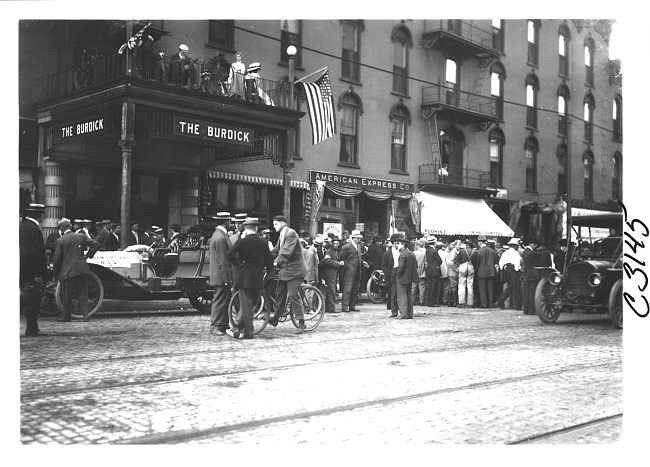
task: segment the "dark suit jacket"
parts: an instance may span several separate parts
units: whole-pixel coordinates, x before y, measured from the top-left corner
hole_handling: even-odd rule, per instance
[[[280,269],[279,276],[279,280],[286,281],[298,278],[304,278],[307,273],[306,267],[302,255],[302,247],[299,241],[298,234],[292,229],[285,225],[286,231],[281,244],[279,240],[272,252],[275,257],[274,261]]]
[[[89,238],[85,235],[68,231],[60,238],[55,243],[53,259],[53,269],[54,277],[61,281],[89,273],[90,269],[84,256],[84,252],[88,247],[87,257],[92,258],[99,247],[98,243],[94,240]]]
[[[104,227],[101,228],[97,234],[95,238],[95,240],[99,245],[99,251],[107,251],[107,244],[108,236],[112,234]]]
[[[26,218],[21,221],[19,225],[19,239],[20,269],[19,278],[20,282],[30,281],[37,277],[43,277],[46,272],[46,262],[45,247],[41,230],[33,221]]]
[[[361,249],[360,245],[353,246],[352,241],[345,244],[342,248],[340,254],[340,260],[345,262],[344,263],[345,278],[357,277],[357,281],[361,276],[361,270],[362,272],[361,263],[362,260],[361,255]]]
[[[339,264],[340,258],[338,250],[333,247],[329,247],[325,252],[323,259],[319,263],[319,276],[324,280],[329,283],[336,281],[337,276],[340,265]]]
[[[227,259],[227,252],[231,245],[227,234],[220,228],[216,228],[209,242],[210,274],[210,283],[213,285],[222,286],[233,283],[233,271]]]
[[[438,252],[438,250],[431,246],[428,246],[425,251],[426,265],[426,277],[441,277],[441,271],[440,267],[442,263],[442,260]]]
[[[392,274],[392,271],[394,267],[394,261],[392,251],[393,247],[387,249],[384,253],[382,257],[381,268],[384,273],[387,280],[391,278]]]
[[[414,254],[408,248],[404,247],[400,253],[398,262],[397,273],[397,277],[399,282],[404,285],[408,285],[412,282],[418,281],[419,277],[417,269],[417,261]]]
[[[273,269],[273,258],[267,244],[265,239],[256,234],[250,234],[239,240],[227,250],[226,254],[227,260],[236,267],[234,285],[241,287],[257,290],[261,290],[263,284],[264,268],[269,271]]]
[[[476,254],[476,264],[475,277],[482,278],[495,277],[496,273],[495,266],[498,263],[497,258],[496,251],[483,244]]]
[[[525,281],[534,281],[538,279],[538,275],[536,270],[534,269],[538,264],[538,257],[536,252],[529,248],[525,248],[522,254],[523,270],[523,276]]]
[[[106,239],[106,251],[118,251],[120,246],[118,237],[117,239],[113,232],[111,232]]]

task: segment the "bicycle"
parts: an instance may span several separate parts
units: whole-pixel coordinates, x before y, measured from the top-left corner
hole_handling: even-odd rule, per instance
[[[263,287],[253,308],[253,334],[256,335],[263,331],[269,323],[269,319],[277,307],[275,296],[278,280],[277,274],[270,276],[266,273],[263,280]],[[321,291],[316,287],[306,283],[301,283],[299,289],[300,298],[303,308],[305,331],[312,331],[323,321],[325,310],[325,300]],[[228,307],[231,323],[235,323],[239,309],[239,291],[234,291]],[[298,320],[294,315],[289,299],[283,313],[277,316],[279,322],[285,322],[290,318],[297,329],[299,325]]]

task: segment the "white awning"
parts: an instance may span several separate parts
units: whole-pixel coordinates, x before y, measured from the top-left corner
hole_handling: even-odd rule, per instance
[[[472,199],[452,197],[420,191],[420,200],[422,204],[421,215],[421,230],[423,234],[450,236],[455,235],[482,235],[496,237],[513,237],[514,231],[496,215],[483,199]]]
[[[254,176],[241,174],[228,173],[212,171],[207,171],[206,173],[208,178],[213,179],[229,181],[237,183],[244,183],[271,186],[283,186],[283,180],[274,178]],[[291,187],[298,189],[309,190],[310,186],[308,182],[296,180],[291,180]]]

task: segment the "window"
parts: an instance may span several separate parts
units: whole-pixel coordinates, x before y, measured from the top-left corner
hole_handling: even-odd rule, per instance
[[[526,190],[537,191],[537,159],[539,148],[538,142],[536,138],[531,136],[527,138],[525,145],[526,174],[526,184],[525,186]]]
[[[558,135],[563,136],[567,136],[568,126],[567,107],[570,96],[570,91],[566,85],[561,85],[558,91]]]
[[[492,65],[491,80],[491,94],[496,100],[496,117],[503,120],[504,85],[505,75],[505,70],[502,64],[497,62]]]
[[[622,141],[622,99],[620,96],[616,96],[613,102],[613,116],[612,114],[613,122],[613,139],[616,141]]]
[[[613,157],[613,164],[612,187],[612,199],[617,200],[622,199],[622,158],[620,153],[616,152]]]
[[[559,65],[559,74],[563,76],[569,76],[569,69],[570,31],[566,25],[562,25],[559,30],[558,41]]]
[[[539,37],[539,20],[528,20],[527,37],[528,35],[528,55],[527,59],[528,63],[533,65],[538,66],[539,47],[538,43]]]
[[[503,150],[505,142],[505,138],[503,133],[500,129],[496,128],[491,131],[489,138],[490,150],[490,186],[503,186]]]
[[[504,24],[504,20],[500,19],[492,19],[492,38],[493,40],[492,47],[500,52],[504,52],[504,30],[503,32]]]
[[[527,119],[526,126],[532,128],[537,128],[537,102],[539,86],[539,82],[537,78],[534,74],[529,74],[526,80],[526,93],[527,115]]]
[[[458,90],[459,89],[460,75],[459,77],[460,70],[455,60],[448,58],[446,61],[446,65],[445,78],[447,90],[446,91],[446,103],[455,106],[459,106],[460,102],[460,94]]]
[[[402,172],[406,172],[406,161],[407,129],[410,122],[410,113],[405,106],[398,104],[392,109],[390,117],[391,127],[391,170]]]
[[[584,47],[585,78],[585,83],[591,86],[594,86],[594,60],[595,44],[592,38],[590,37],[586,39]]]
[[[567,195],[567,190],[566,167],[567,145],[563,143],[558,146],[556,154],[557,155],[558,171],[557,188],[558,196],[563,197]]]
[[[209,20],[209,30],[208,45],[222,49],[230,50],[230,51],[234,50],[234,20]]]
[[[586,94],[584,101],[584,140],[589,143],[593,143],[593,126],[594,116],[595,100],[592,94]]]
[[[593,170],[594,158],[593,153],[588,149],[583,156],[584,176],[584,199],[593,199]]]
[[[301,48],[302,24],[301,20],[289,20],[285,19],[281,21],[281,55],[280,60],[284,63],[288,63],[289,59],[287,52],[287,48],[290,44],[296,46],[297,50],[295,57],[295,65],[299,67],[302,66],[302,53]]]
[[[412,41],[410,31],[403,26],[399,26],[394,29],[391,39],[393,44],[393,92],[405,95],[408,95],[409,58],[409,50],[412,45]]]
[[[339,104],[340,138],[340,150],[339,163],[358,165],[358,143],[359,137],[358,130],[359,116],[362,111],[362,107],[359,99],[353,92],[349,91],[340,99]]]
[[[342,77],[349,79],[356,82],[360,82],[360,38],[361,26],[359,22],[346,20],[342,22],[343,35],[342,42]]]

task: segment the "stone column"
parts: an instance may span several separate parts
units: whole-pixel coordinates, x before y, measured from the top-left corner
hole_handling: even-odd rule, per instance
[[[196,175],[187,175],[183,175],[181,195],[181,227],[185,230],[189,227],[197,225],[199,221],[198,209],[199,195],[199,177]]]
[[[45,175],[44,179],[45,193],[45,198],[44,202],[45,208],[44,217],[42,225],[43,234],[46,238],[57,229],[59,220],[63,217],[64,203],[64,179],[63,177],[64,167],[60,162],[49,159],[45,159]]]

